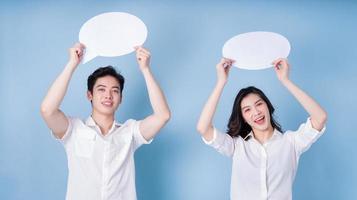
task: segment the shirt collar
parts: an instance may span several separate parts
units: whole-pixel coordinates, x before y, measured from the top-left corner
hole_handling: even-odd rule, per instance
[[[94,120],[90,115],[86,120],[85,123],[87,126],[93,127],[97,126],[96,122]],[[120,127],[121,125],[121,124],[114,120],[114,124],[116,127]]]
[[[272,136],[270,139],[270,140],[273,139],[279,138],[282,137],[282,133],[276,129],[275,128]]]
[[[281,137],[282,135],[282,133],[276,129],[274,129],[272,137],[266,142],[268,142],[272,140],[274,140]],[[250,131],[249,134],[248,133],[244,139],[245,140],[250,138],[254,138],[254,136],[253,131]]]
[[[251,130],[244,138],[244,140],[246,140],[253,137],[254,138],[253,132]]]

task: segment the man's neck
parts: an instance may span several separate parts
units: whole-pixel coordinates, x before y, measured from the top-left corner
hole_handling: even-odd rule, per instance
[[[92,112],[92,115],[91,115],[97,126],[99,126],[100,129],[102,134],[104,135],[108,134],[109,131],[113,125],[114,121],[114,115],[105,115],[94,112]]]

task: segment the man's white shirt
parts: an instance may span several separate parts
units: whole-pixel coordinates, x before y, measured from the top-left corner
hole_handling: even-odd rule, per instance
[[[121,124],[114,122],[108,133],[104,137],[101,133],[100,129],[90,116],[85,122],[77,118],[68,118],[69,122],[69,126],[64,136],[61,141],[65,148],[68,161],[68,181],[66,199],[69,200],[136,200],[134,151],[143,144],[148,144],[153,140],[147,141],[141,134],[139,128],[140,121],[129,119],[125,123]]]

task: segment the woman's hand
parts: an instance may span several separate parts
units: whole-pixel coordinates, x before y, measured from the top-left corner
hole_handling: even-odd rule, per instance
[[[234,62],[235,61],[227,58],[222,58],[218,64],[216,65],[217,75],[218,82],[225,83],[227,82],[230,69],[231,69],[232,65]]]
[[[280,58],[272,62],[276,73],[279,80],[282,82],[289,80],[289,69],[290,67],[287,59],[284,58]]]

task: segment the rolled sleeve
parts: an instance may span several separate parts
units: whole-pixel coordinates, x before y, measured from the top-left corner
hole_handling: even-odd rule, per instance
[[[295,146],[298,153],[301,154],[309,149],[312,144],[317,141],[318,138],[325,132],[326,128],[326,126],[325,125],[321,131],[316,130],[318,129],[313,128],[310,118],[308,118],[306,122],[307,123],[302,124],[294,135],[295,141]]]
[[[203,136],[201,137],[205,144],[212,146],[212,145],[216,140],[217,135],[216,128],[214,128],[213,133],[213,138],[210,140],[209,141],[204,138]]]
[[[154,139],[147,140],[144,138],[140,131],[140,125],[141,121],[132,120],[131,124],[132,128],[133,135],[135,142],[135,149],[139,148],[141,145],[146,144],[150,144],[153,140]]]
[[[60,138],[56,135],[54,133],[51,129],[50,131],[52,136],[57,140],[62,142],[63,143],[68,140],[69,136],[70,136],[73,129],[73,124],[75,119],[70,117],[67,117],[68,122],[68,126],[66,131],[62,138]]]
[[[203,137],[202,136],[202,141],[203,139],[204,143],[212,147],[222,154],[230,157],[233,155],[234,149],[234,141],[232,137],[227,134],[222,133],[214,127],[212,140],[208,141]]]

